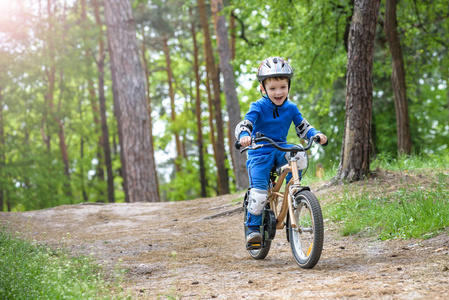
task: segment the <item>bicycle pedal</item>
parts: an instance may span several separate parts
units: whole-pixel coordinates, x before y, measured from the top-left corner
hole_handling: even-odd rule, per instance
[[[246,248],[248,250],[255,250],[260,249],[262,248],[262,244],[261,243],[257,243],[251,244],[253,243],[247,243]]]

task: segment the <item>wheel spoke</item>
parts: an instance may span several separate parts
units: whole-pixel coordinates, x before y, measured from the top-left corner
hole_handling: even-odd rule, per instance
[[[300,230],[301,233],[313,233],[313,227],[301,227]]]

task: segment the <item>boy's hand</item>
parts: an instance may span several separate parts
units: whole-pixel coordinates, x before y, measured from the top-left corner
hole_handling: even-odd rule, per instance
[[[249,136],[244,136],[246,137],[242,137],[239,141],[242,146],[242,147],[246,147],[250,145],[251,143],[251,137]]]
[[[317,137],[320,137],[320,144],[322,145],[326,143],[327,142],[327,138],[324,134],[320,133],[319,133],[315,135],[319,136]]]

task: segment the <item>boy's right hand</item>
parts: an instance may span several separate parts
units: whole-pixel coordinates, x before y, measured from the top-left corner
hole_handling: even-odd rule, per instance
[[[239,141],[243,148],[244,147],[248,147],[251,143],[251,137],[249,136],[244,136],[246,137],[242,137]]]

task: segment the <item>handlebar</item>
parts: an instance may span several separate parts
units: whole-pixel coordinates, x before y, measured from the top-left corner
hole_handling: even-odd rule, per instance
[[[306,151],[310,149],[314,141],[318,143],[320,143],[320,137],[318,136],[314,136],[313,138],[309,139],[308,143],[306,147],[298,146],[300,145],[295,145],[291,148],[287,148],[279,146],[276,142],[269,138],[264,136],[260,133],[256,133],[256,137],[252,137],[252,144],[249,146],[242,149],[241,150],[242,146],[239,141],[236,141],[235,146],[235,148],[241,152],[242,153],[248,150],[252,149],[256,149],[262,147],[262,145],[257,145],[255,144],[262,141],[266,141],[270,144],[275,148],[281,151],[285,152],[298,153],[296,152]],[[322,146],[326,146],[328,144],[327,142]]]

